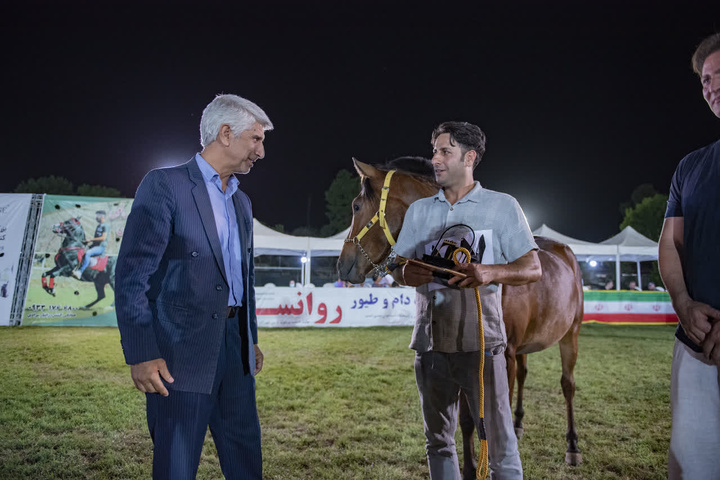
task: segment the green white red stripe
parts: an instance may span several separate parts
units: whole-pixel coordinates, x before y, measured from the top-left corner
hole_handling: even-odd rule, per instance
[[[594,323],[638,325],[676,324],[678,320],[671,303],[669,295],[665,292],[600,291],[585,291],[585,295],[583,323]]]

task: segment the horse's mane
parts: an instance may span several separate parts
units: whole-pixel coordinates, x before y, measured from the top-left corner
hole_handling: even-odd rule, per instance
[[[434,171],[431,160],[423,157],[415,156],[402,156],[388,161],[383,164],[379,164],[373,165],[379,170],[386,172],[391,170],[395,170],[399,173],[405,174],[415,178],[425,183],[428,183],[439,188],[435,181]],[[365,178],[362,183],[362,195],[371,200],[376,198],[376,193],[372,187],[369,178]]]
[[[434,169],[430,160],[423,157],[413,156],[402,156],[389,161],[383,165],[376,167],[382,170],[396,170],[416,177],[420,177],[426,180],[430,180],[434,181]]]

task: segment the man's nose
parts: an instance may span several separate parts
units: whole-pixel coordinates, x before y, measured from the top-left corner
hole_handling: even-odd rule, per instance
[[[258,145],[255,152],[257,157],[260,159],[264,158],[265,154],[265,151],[264,146],[262,143]]]

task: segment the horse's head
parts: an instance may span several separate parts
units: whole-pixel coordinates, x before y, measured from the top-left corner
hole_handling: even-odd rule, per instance
[[[341,252],[338,262],[338,273],[341,279],[353,283],[361,283],[369,272],[374,268],[379,268],[391,252],[391,245],[388,235],[395,242],[402,226],[405,213],[411,203],[420,198],[426,197],[437,192],[437,185],[429,178],[395,169],[395,165],[399,167],[407,165],[407,161],[421,163],[426,176],[428,164],[425,159],[403,157],[392,162],[386,167],[378,168],[353,159],[354,166],[361,178],[361,191],[352,203],[353,214],[350,232]],[[388,172],[394,170],[392,176],[388,179]],[[381,200],[385,194],[386,199],[383,206]]]
[[[59,235],[65,236],[68,238],[74,239],[80,242],[85,241],[84,235],[84,231],[80,223],[79,218],[73,217],[63,222],[56,224],[52,225],[52,232]]]

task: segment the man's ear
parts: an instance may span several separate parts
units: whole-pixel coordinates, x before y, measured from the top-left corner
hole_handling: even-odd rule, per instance
[[[231,128],[228,124],[222,124],[220,127],[217,138],[216,140],[222,145],[226,147],[230,146],[230,140],[234,135]]]
[[[474,167],[475,160],[477,157],[477,152],[474,150],[469,150],[469,151],[465,153],[465,159],[464,157],[465,165],[466,166]]]

